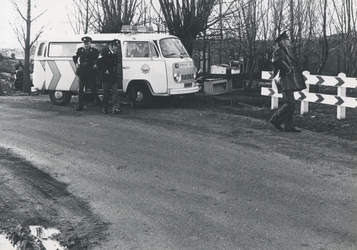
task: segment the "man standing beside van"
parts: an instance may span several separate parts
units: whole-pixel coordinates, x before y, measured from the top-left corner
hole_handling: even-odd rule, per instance
[[[72,57],[77,69],[76,73],[79,77],[78,109],[77,107],[76,111],[82,111],[84,106],[83,101],[84,88],[86,85],[90,87],[91,92],[97,103],[100,108],[102,107],[101,101],[99,97],[97,92],[96,79],[97,74],[96,63],[100,52],[96,49],[91,47],[91,43],[92,41],[91,37],[86,36],[81,39],[83,42],[83,47],[78,48],[77,53]]]
[[[108,111],[110,92],[112,90],[113,107],[112,105],[112,114],[116,114],[121,112],[120,107],[118,88],[118,76],[117,72],[118,68],[117,53],[118,46],[120,46],[120,41],[116,39],[112,40],[114,41],[109,42],[108,47],[102,50],[97,63],[100,73],[100,79],[103,85],[103,97],[102,101],[103,105],[102,113],[106,114]]]

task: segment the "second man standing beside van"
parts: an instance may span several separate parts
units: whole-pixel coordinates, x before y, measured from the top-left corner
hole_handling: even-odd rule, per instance
[[[102,50],[97,63],[100,73],[100,79],[103,85],[103,97],[102,101],[103,105],[102,113],[108,113],[109,99],[110,95],[110,91],[112,91],[113,106],[112,107],[112,113],[116,114],[121,112],[120,107],[118,88],[118,72],[117,74],[118,67],[117,50],[120,45],[120,40],[115,39],[108,43],[108,47]]]

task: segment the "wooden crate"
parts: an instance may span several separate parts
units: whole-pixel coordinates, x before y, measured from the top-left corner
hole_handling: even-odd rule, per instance
[[[229,89],[228,83],[226,79],[205,79],[204,84],[204,92],[209,95],[215,95],[219,94],[226,93],[230,90]]]

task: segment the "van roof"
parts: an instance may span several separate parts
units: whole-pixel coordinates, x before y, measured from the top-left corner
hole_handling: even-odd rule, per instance
[[[93,42],[98,41],[109,41],[114,39],[130,41],[129,40],[140,40],[144,41],[149,40],[159,40],[165,38],[171,37],[173,38],[177,38],[176,36],[168,35],[169,34],[149,33],[104,33],[102,34],[91,34],[73,35],[57,37],[47,37],[40,40],[39,42],[81,42],[81,38],[85,36],[88,36],[92,38]]]

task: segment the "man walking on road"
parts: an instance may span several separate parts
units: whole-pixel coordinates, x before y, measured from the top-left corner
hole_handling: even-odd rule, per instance
[[[274,68],[274,75],[278,89],[278,91],[282,93],[284,101],[284,105],[274,114],[270,121],[270,123],[274,125],[275,128],[281,131],[288,132],[301,132],[301,130],[296,129],[294,125],[293,117],[295,109],[295,102],[294,91],[300,91],[306,88],[305,81],[303,76],[299,65],[297,60],[291,55],[288,49],[290,46],[290,40],[285,30],[284,32],[280,34],[276,40],[275,40],[279,47],[273,52],[272,61]],[[284,123],[284,128],[280,125]]]

